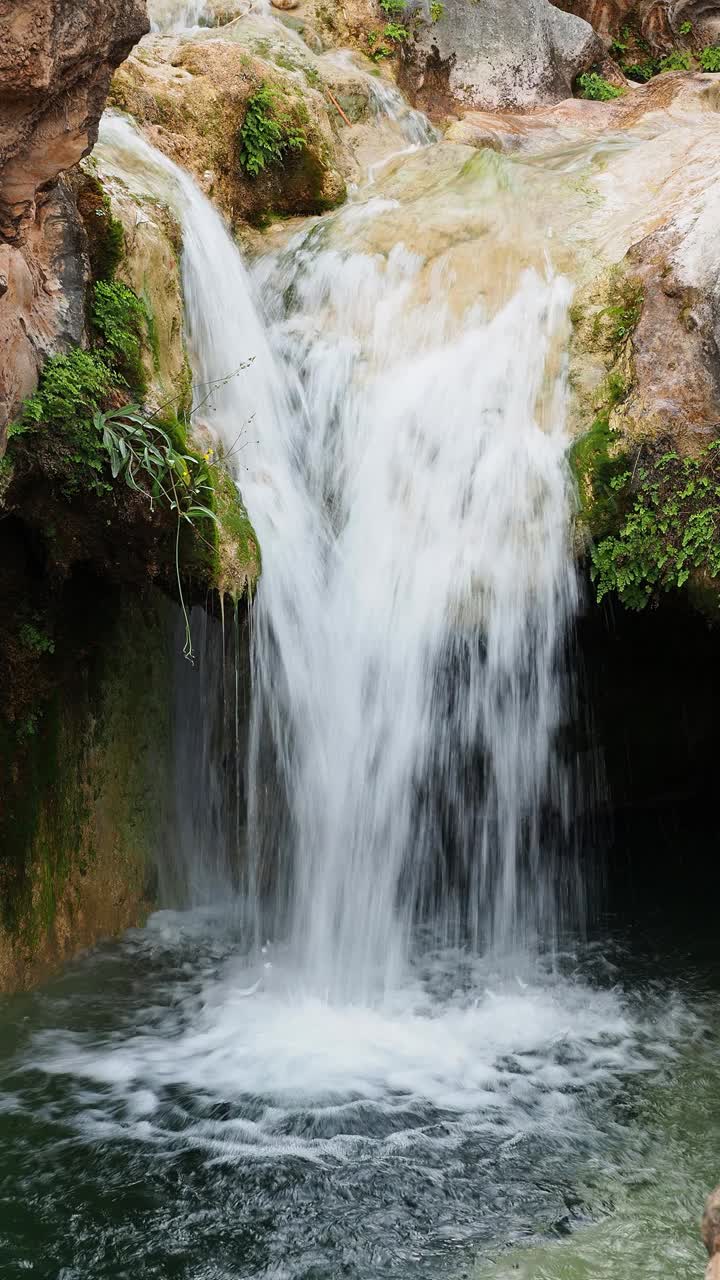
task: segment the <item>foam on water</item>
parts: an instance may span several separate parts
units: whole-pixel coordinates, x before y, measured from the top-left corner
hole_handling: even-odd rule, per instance
[[[516,1143],[536,1134],[550,1143],[586,1142],[592,1130],[588,1101],[616,1091],[628,1075],[653,1069],[672,1051],[668,1006],[654,1027],[638,1018],[617,990],[592,988],[582,978],[562,977],[548,965],[529,973],[525,957],[500,972],[487,961],[443,950],[419,957],[406,985],[388,992],[381,1005],[335,1004],[299,987],[285,952],[267,945],[253,965],[223,933],[221,921],[162,914],[124,944],[127,959],[137,953],[150,980],[142,1000],[133,999],[130,1023],[109,1033],[48,1031],[36,1036],[25,1066],[76,1081],[74,1122],[86,1136],[190,1145],[227,1160],[296,1157],[311,1160],[353,1160],[360,1151],[450,1152],[484,1133],[491,1141]]]

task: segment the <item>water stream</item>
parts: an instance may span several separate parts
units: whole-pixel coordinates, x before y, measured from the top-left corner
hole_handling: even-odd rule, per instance
[[[546,170],[435,143],[433,132],[378,94],[378,109],[396,118],[398,146],[343,210],[306,224],[248,269],[218,213],[188,176],[119,118],[104,121],[98,160],[131,190],[167,201],[182,223],[187,335],[203,416],[230,455],[263,550],[264,572],[252,619],[252,699],[246,756],[247,829],[228,839],[226,777],[192,813],[178,838],[172,909],[77,964],[40,992],[3,1009],[2,1172],[14,1169],[15,1189],[0,1216],[0,1275],[185,1277],[189,1280],[440,1276],[689,1277],[700,1257],[691,1235],[679,1233],[672,1269],[658,1269],[626,1234],[638,1205],[667,1219],[666,1194],[653,1201],[650,1163],[683,1169],[686,1195],[711,1178],[702,1131],[713,1105],[707,1081],[718,1043],[705,995],[713,977],[660,984],[642,948],[587,932],[586,887],[577,852],[582,780],[558,743],[574,711],[567,653],[578,593],[570,533],[574,497],[567,466],[567,348],[573,253],[549,236],[546,203],[561,166],[553,155]],[[694,1094],[695,1143],[662,1148],[658,1099]],[[208,660],[202,699],[222,698],[226,724],[239,736],[240,703],[218,655]],[[192,775],[199,701],[188,685],[182,783]],[[198,21],[199,12],[168,12],[167,22]]]

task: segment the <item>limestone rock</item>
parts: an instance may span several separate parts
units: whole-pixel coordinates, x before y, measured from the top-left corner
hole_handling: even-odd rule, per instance
[[[271,214],[317,214],[342,202],[346,194],[338,137],[331,124],[331,103],[303,73],[258,57],[238,42],[214,37],[206,39],[156,36],[144,42],[139,54],[130,58],[114,79],[111,103],[131,113],[155,145],[196,175],[206,191],[233,221],[261,222]],[[264,85],[273,92],[275,113],[293,124],[303,138],[302,146],[289,150],[280,164],[269,165],[256,176],[247,175],[240,162],[240,132],[251,96]]]
[[[143,0],[86,0],[82,5],[73,0],[0,0],[0,27],[4,33],[0,54],[0,171],[2,175],[2,195],[0,199],[0,234],[7,239],[18,239],[25,219],[31,218],[35,193],[71,166],[92,148],[113,70],[149,28]]]
[[[0,457],[4,449],[4,428],[20,400],[34,390],[45,357],[81,339],[83,328],[83,298],[87,265],[82,225],[67,188],[54,186],[59,174],[75,165],[93,147],[113,70],[149,27],[142,0],[8,0],[0,0],[0,215],[0,389]]]
[[[493,110],[530,108],[571,97],[574,78],[604,54],[602,43],[589,25],[577,16],[562,13],[547,0],[526,0],[508,6],[507,0],[446,0],[442,17],[435,23],[423,20],[413,22],[413,9],[407,11],[413,27],[413,37],[403,46],[399,82],[414,103],[436,114],[460,107]]]

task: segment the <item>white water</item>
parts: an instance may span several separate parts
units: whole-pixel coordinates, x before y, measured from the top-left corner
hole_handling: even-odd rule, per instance
[[[570,287],[563,279],[526,270],[494,315],[478,304],[457,313],[441,272],[420,290],[422,259],[399,244],[385,258],[316,247],[313,232],[264,272],[262,286],[274,322],[268,331],[257,313],[247,272],[219,216],[190,179],[119,120],[104,125],[103,143],[123,152],[122,165],[173,202],[183,224],[188,333],[199,393],[252,357],[252,369],[216,388],[208,417],[228,448],[244,440],[242,489],[265,554],[255,625],[255,764],[264,734],[271,733],[279,777],[270,801],[251,814],[249,895],[274,882],[263,928],[288,939],[309,989],[362,999],[401,980],[418,911],[446,941],[490,938],[507,947],[552,927],[556,888],[551,849],[543,850],[540,825],[547,807],[563,820],[564,781],[553,751],[564,698],[557,662],[576,596],[568,536],[570,501],[565,459],[564,370],[556,348],[566,329]],[[266,797],[271,779],[253,778],[250,797]],[[286,317],[278,300],[290,290],[294,301]]]
[[[213,25],[215,20],[213,5],[204,0],[149,0],[148,9],[153,32],[176,33],[202,25]],[[270,14],[270,0],[247,0],[242,6],[238,5],[238,14],[246,15],[250,13],[265,15]]]

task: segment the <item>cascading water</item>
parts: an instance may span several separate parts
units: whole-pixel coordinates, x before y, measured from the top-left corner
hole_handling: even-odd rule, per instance
[[[269,334],[257,316],[244,266],[220,218],[187,176],[146,145],[126,123],[110,120],[102,135],[169,193],[182,220],[188,333],[199,389],[215,385],[208,420],[231,451],[252,416],[252,446],[243,452],[243,492],[266,555],[255,625],[255,733],[271,731],[290,848],[277,851],[278,832],[264,813],[250,834],[252,884],[280,883],[262,923],[272,937],[288,938],[304,979],[314,990],[363,999],[400,981],[418,919],[431,924],[441,942],[516,944],[553,925],[554,875],[542,854],[541,823],[563,800],[554,745],[564,698],[557,662],[577,591],[568,540],[570,494],[565,459],[563,363],[558,358],[571,291],[564,279],[526,269],[510,287],[508,299],[493,313],[479,302],[458,311],[451,306],[443,273],[423,282],[423,259],[398,245],[385,258],[324,247],[311,230],[275,264],[265,264],[261,291],[269,299],[293,298],[289,312],[276,302]],[[485,775],[463,790],[460,780],[473,758]],[[250,371],[228,378],[247,357],[253,361]],[[268,779],[255,777],[249,791],[259,795]]]
[[[542,946],[578,915],[580,900],[571,833],[577,796],[557,742],[570,711],[563,648],[578,596],[567,533],[572,502],[565,457],[565,356],[574,249],[553,233],[559,211],[578,220],[580,182],[553,187],[562,164],[590,173],[598,142],[526,164],[433,141],[430,129],[382,90],[374,95],[386,154],[345,209],[305,226],[283,250],[258,259],[250,275],[221,219],[190,178],[120,119],[105,120],[97,164],[132,193],[169,203],[182,223],[187,337],[202,414],[232,457],[264,554],[264,572],[253,614],[253,711],[246,726],[239,624],[193,617],[200,672],[178,661],[177,700],[179,826],[159,910],[145,928],[97,950],[40,992],[0,1009],[0,1175],[9,1192],[0,1215],[0,1271],[120,1279],[130,1274],[187,1280],[457,1280],[457,1276],[691,1276],[700,1271],[691,1241],[678,1250],[684,1197],[694,1214],[714,1168],[712,1044],[698,991],[689,1003],[614,943]],[[651,1268],[636,1226],[638,1195],[655,1243],[664,1238],[670,1270]],[[246,798],[237,771],[248,729],[247,832],[240,821]]]
[[[207,0],[149,0],[148,9],[153,31],[168,33],[176,33],[202,25],[209,26],[215,25],[216,12]],[[244,3],[237,5],[237,15],[253,13],[266,16],[270,11],[270,0],[244,0]],[[223,12],[222,6],[218,6],[219,12]]]

